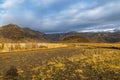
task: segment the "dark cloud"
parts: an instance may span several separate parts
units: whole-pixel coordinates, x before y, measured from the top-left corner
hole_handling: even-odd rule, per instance
[[[114,29],[119,27],[120,23],[119,24],[120,18],[120,1],[118,0],[77,0],[74,1],[70,0],[65,0],[67,1],[61,0],[29,0],[31,1],[23,0],[20,1],[16,0],[5,0],[4,2],[0,3],[0,25],[3,25],[11,23],[15,23],[24,27],[29,27],[33,29],[45,32],[60,32],[77,31],[100,31],[104,30],[105,31],[110,31]]]

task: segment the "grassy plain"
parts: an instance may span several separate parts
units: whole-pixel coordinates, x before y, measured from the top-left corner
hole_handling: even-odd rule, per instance
[[[65,43],[70,46],[68,46],[63,48],[62,47],[50,49],[46,49],[34,51],[15,52],[5,53],[1,53],[0,56],[0,80],[120,80],[120,44],[116,44],[98,43],[83,43],[79,44],[77,43],[69,44]]]

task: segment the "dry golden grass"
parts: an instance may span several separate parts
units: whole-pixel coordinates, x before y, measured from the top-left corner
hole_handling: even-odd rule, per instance
[[[0,46],[0,52],[12,52],[25,51],[37,50],[42,49],[50,49],[63,47],[67,47],[68,45],[67,44],[59,43],[1,43]]]
[[[114,44],[100,43],[102,44],[96,43],[90,43],[82,44],[72,43],[70,44],[66,44],[68,45],[67,47],[63,47],[48,49],[46,49],[34,51],[21,52],[13,53],[0,54],[0,78],[2,80],[16,80],[14,79],[19,80],[120,80],[120,55],[119,44]],[[10,72],[15,72],[11,74]],[[10,67],[13,66],[15,67]]]

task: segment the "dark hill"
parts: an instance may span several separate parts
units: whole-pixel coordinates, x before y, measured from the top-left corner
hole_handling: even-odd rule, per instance
[[[59,40],[62,42],[72,43],[85,42],[90,42],[89,39],[83,36],[77,35],[67,35],[69,36],[65,36]]]
[[[45,34],[37,31],[32,30],[28,28],[21,28],[18,26],[14,24],[10,24],[2,27],[0,27],[0,42],[30,42],[28,41],[33,42],[46,42],[47,41],[45,37]]]

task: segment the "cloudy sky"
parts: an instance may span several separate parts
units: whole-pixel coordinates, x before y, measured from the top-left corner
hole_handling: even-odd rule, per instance
[[[20,26],[24,27],[28,27],[32,29],[37,30],[48,33],[56,32],[60,32],[79,31],[83,31],[81,32],[88,31],[111,31],[118,28],[119,30],[120,26],[120,0],[0,0],[0,26],[12,23],[14,24],[18,24]]]

